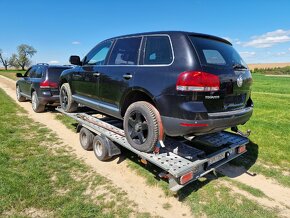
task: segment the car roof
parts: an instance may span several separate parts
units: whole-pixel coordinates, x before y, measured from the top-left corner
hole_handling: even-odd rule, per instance
[[[71,68],[74,66],[70,65],[49,65],[48,68]]]
[[[72,66],[74,65],[51,65],[44,63],[39,63],[34,65],[31,67],[38,66],[43,66],[49,68],[67,68],[65,69],[70,68],[74,67]]]
[[[229,41],[223,38],[212,35],[200,33],[184,31],[156,31],[152,32],[147,32],[131,34],[123,35],[115,37],[108,39],[104,41],[115,39],[127,37],[138,36],[148,35],[165,34],[173,36],[174,35],[189,35],[206,38],[211,39],[212,39],[226,43],[230,45],[233,45]]]

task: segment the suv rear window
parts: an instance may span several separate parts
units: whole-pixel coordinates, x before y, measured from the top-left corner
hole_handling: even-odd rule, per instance
[[[169,39],[167,36],[148,36],[146,40],[145,52],[144,61],[144,65],[154,65],[165,64],[169,64],[172,62],[173,54],[172,56],[172,51]]]
[[[52,68],[48,68],[48,77],[49,81],[58,82],[59,80],[60,75],[64,70],[69,69],[71,68],[62,68],[50,67]]]
[[[118,39],[113,49],[111,56],[110,55],[109,65],[136,65],[138,60],[138,57],[139,49],[142,37],[133,37],[131,38]]]
[[[194,36],[190,36],[190,40],[191,40],[198,54],[201,64],[201,65],[206,66],[212,66],[227,67],[231,67],[231,69],[234,64],[240,64],[244,66],[247,66],[236,50],[230,45],[226,43],[212,39]]]

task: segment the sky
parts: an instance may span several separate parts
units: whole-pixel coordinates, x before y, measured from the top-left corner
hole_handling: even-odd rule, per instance
[[[259,63],[290,62],[290,0],[181,0],[177,1],[149,0],[142,1],[132,0],[105,0],[84,0],[80,1],[72,0],[0,0],[0,48],[3,52],[4,56],[8,57],[15,53],[18,45],[23,44],[31,45],[37,50],[37,54],[32,58],[33,63],[68,64],[69,55],[78,55],[82,57],[99,42],[108,38],[120,35],[142,32],[166,30],[180,30],[210,34],[222,37],[231,41],[233,45],[247,63]]]

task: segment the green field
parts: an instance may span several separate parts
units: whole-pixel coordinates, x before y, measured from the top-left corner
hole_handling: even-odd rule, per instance
[[[64,149],[59,146],[61,142],[52,131],[39,124],[32,121],[21,107],[19,106],[0,89],[0,156],[0,217],[117,217],[133,217],[138,216],[143,217],[149,214],[140,214],[135,212],[135,204],[129,201],[126,194],[114,186],[105,178],[97,174],[69,151]],[[127,207],[123,207],[119,202],[126,202]]]
[[[290,75],[290,66],[285,66],[287,67],[277,67],[273,68],[261,69],[255,68],[252,72],[257,74],[274,75]]]
[[[18,70],[10,70],[4,71],[6,70],[0,70],[0,75],[7,77],[11,79],[15,80],[19,79],[16,77],[16,73],[22,73],[23,76],[25,72],[26,71]]]
[[[290,78],[288,77],[283,78],[279,77],[268,77],[263,75],[255,74],[253,75],[254,83],[252,93],[252,98],[255,104],[253,117],[241,129],[251,129],[252,133],[250,137],[251,142],[248,146],[249,152],[244,158],[248,157],[253,159],[256,155],[258,157],[257,162],[251,169],[255,171],[274,178],[282,184],[290,187],[290,127]]]

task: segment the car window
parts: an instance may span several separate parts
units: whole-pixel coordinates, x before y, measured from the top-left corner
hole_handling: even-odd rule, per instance
[[[225,65],[226,63],[226,62],[223,57],[220,53],[220,52],[216,50],[204,49],[202,50],[205,57],[207,63],[210,64]]]
[[[231,68],[235,64],[240,64],[246,66],[245,62],[243,60],[238,53],[233,47],[232,45],[216,40],[208,38],[201,37],[195,36],[190,36],[190,38],[196,50],[199,57],[200,61],[203,66],[211,66],[223,68]]]
[[[106,57],[112,44],[112,41],[107,41],[98,45],[86,56],[84,65],[102,65],[105,63]]]
[[[39,66],[36,71],[35,76],[35,78],[42,78],[44,71],[45,68],[40,66]]]
[[[31,78],[35,78],[36,77],[36,73],[37,67],[33,66],[35,67],[32,67],[29,71],[27,76]]]
[[[130,38],[118,39],[117,42],[116,42],[109,60],[109,65],[136,65],[138,60],[138,57],[139,49],[142,37],[134,37]]]
[[[48,74],[49,80],[54,82],[58,82],[61,74],[64,70],[69,69],[70,69],[69,67],[65,68],[66,67],[51,67],[49,68],[48,69]]]
[[[170,64],[171,63],[173,58],[171,46],[169,39],[167,36],[148,36],[146,39],[145,51],[144,60],[144,64],[147,65]]]
[[[30,68],[25,72],[24,77],[28,77],[30,73],[30,71],[33,69],[31,68]]]

